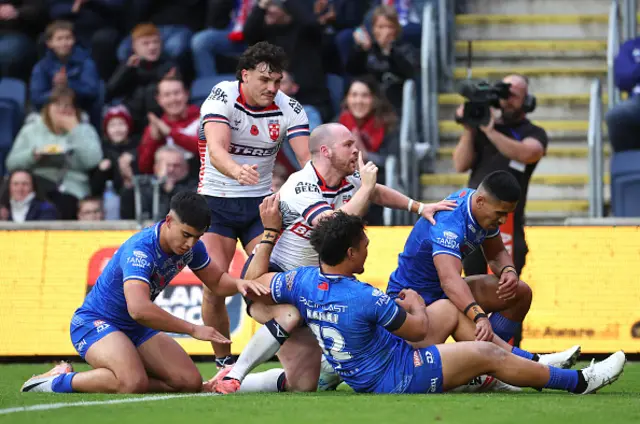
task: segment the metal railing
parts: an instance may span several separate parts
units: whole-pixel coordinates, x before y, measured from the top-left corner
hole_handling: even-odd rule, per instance
[[[624,40],[635,38],[637,33],[637,0],[623,0],[622,10],[623,22],[622,35]]]
[[[454,0],[439,0],[438,5],[438,20],[439,48],[440,70],[441,76],[440,81],[444,84],[444,88],[448,91],[453,90],[453,74],[455,63],[455,46],[454,37],[455,29]]]
[[[419,193],[419,160],[416,150],[418,142],[416,83],[412,80],[406,80],[403,85],[402,110],[402,115],[400,125],[399,143],[400,159],[399,157],[400,179],[397,189],[398,189],[414,199]],[[394,225],[405,225],[410,224],[410,217],[407,212],[406,214],[400,214],[394,222]]]
[[[608,27],[607,52],[607,79],[608,107],[610,109],[620,102],[620,93],[614,82],[614,59],[618,52],[620,44],[620,7],[617,0],[613,0],[610,9]]]
[[[397,159],[394,155],[388,155],[385,161],[385,185],[398,191],[402,191],[398,180]],[[385,226],[399,225],[400,218],[399,211],[389,208],[384,208],[383,213],[383,222]]]
[[[438,62],[436,40],[436,29],[435,12],[434,7],[431,3],[427,3],[423,9],[421,51],[421,90],[422,112],[421,116],[422,128],[422,133],[428,148],[425,151],[434,157],[439,147],[438,114]]]
[[[604,175],[602,122],[603,118],[602,101],[602,82],[598,79],[594,79],[591,86],[589,110],[588,147],[589,171],[589,217],[594,218],[598,218],[603,216],[604,202],[604,194],[603,179]]]

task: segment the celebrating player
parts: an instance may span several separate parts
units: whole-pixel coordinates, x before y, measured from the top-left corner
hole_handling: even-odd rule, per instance
[[[236,250],[237,239],[241,241],[247,253],[253,250],[263,230],[258,211],[262,199],[271,193],[271,186],[274,163],[282,142],[288,138],[301,166],[309,160],[308,146],[309,128],[305,112],[298,102],[278,90],[286,64],[286,56],[281,48],[265,42],[259,42],[247,49],[239,59],[236,76],[238,81],[224,81],[215,86],[201,108],[200,149],[201,167],[198,191],[205,196],[212,212],[211,225],[203,240],[213,259],[221,269],[228,269]],[[224,297],[216,296],[205,287],[203,295],[203,319],[206,325],[219,329],[225,337],[229,338],[229,318],[226,310]],[[219,368],[232,362],[229,344],[212,343]]]
[[[82,305],[73,315],[70,329],[72,342],[78,353],[94,368],[89,371],[75,373],[69,363],[62,363],[45,374],[32,377],[22,387],[22,392],[95,392],[105,393],[186,392],[200,392],[202,387],[202,378],[194,363],[178,343],[164,332],[187,334],[197,339],[226,344],[231,342],[210,326],[195,325],[172,315],[152,302],[184,267],[188,266],[210,290],[219,295],[226,295],[239,291],[245,295],[249,289],[258,294],[268,293],[265,287],[254,282],[236,279],[221,271],[210,259],[200,238],[210,224],[211,216],[207,202],[200,194],[180,192],[171,199],[170,211],[165,220],[132,236],[118,250],[108,263]]]
[[[424,299],[411,289],[403,289],[394,301],[383,292],[356,279],[355,274],[363,273],[369,243],[362,218],[339,211],[317,224],[311,236],[311,244],[319,254],[320,266],[297,268],[286,272],[265,274],[257,280],[271,287],[271,298],[263,297],[260,301],[271,303],[294,305],[318,340],[326,358],[348,385],[358,392],[389,393],[439,393],[457,387],[482,374],[489,374],[507,383],[520,387],[549,388],[584,394],[592,393],[618,379],[623,370],[626,358],[621,350],[603,361],[581,370],[564,370],[528,360],[505,351],[493,343],[478,341],[441,344],[415,349],[408,342],[419,342],[427,336],[428,320]]]
[[[311,134],[309,145],[312,158],[303,169],[291,175],[280,191],[280,208],[283,212],[284,230],[275,245],[269,267],[270,271],[286,271],[297,267],[317,264],[318,256],[309,243],[309,237],[314,226],[322,219],[338,210],[361,216],[365,214],[370,202],[386,207],[412,211],[433,222],[433,216],[437,211],[450,210],[455,206],[455,202],[444,202],[426,205],[415,201],[392,189],[376,183],[377,167],[371,162],[364,164],[352,134],[344,125],[332,123],[319,126]],[[248,372],[263,358],[270,358],[277,352],[285,371],[288,391],[316,391],[321,355],[312,333],[306,328],[295,329],[287,343],[283,344],[289,335],[280,324],[293,318],[288,306],[271,307],[259,304],[249,304],[248,311],[253,318],[264,324],[244,350],[233,370],[222,371],[212,382],[224,376],[229,377],[220,385],[215,385],[222,391],[235,391]],[[254,376],[243,384],[244,389],[276,387],[277,380],[285,381],[274,369],[263,375],[271,377],[262,383],[255,383],[262,376]],[[246,279],[264,274],[267,270],[254,263],[250,258],[247,263]],[[229,390],[222,389],[225,384],[230,384]]]

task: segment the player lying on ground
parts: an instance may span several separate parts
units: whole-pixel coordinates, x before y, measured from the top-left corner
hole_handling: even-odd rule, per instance
[[[75,373],[69,364],[62,363],[49,372],[29,379],[22,387],[23,392],[95,392],[108,393],[185,392],[200,392],[202,387],[202,377],[190,357],[175,340],[163,332],[187,334],[199,340],[231,343],[212,327],[195,325],[172,315],[152,302],[185,266],[189,266],[198,278],[213,292],[223,295],[238,291],[244,294],[249,290],[259,294],[268,294],[268,289],[252,281],[235,279],[214,265],[199,238],[206,231],[211,219],[209,208],[204,198],[196,193],[180,192],[171,199],[170,211],[165,220],[132,236],[118,250],[106,266],[82,305],[73,315],[70,328],[72,344],[93,370]]]
[[[291,390],[291,385],[284,387],[275,383],[287,381],[291,372],[311,387],[319,377],[308,370],[317,369],[317,360],[315,340],[287,338],[290,333],[294,335],[306,330],[306,327],[298,328],[303,320],[296,308],[290,305],[265,306],[260,303],[253,303],[250,308],[275,311],[277,316],[261,327],[250,341],[231,370],[223,370],[209,383],[204,385],[203,390],[212,390],[221,393],[257,391]],[[447,299],[441,299],[428,306],[426,310],[428,321],[427,338],[411,345],[416,348],[442,343],[451,335],[458,341],[476,340],[476,325]],[[263,241],[256,250],[246,274],[256,278],[268,272],[273,272],[273,262],[269,262],[269,256],[282,223],[277,203],[277,196],[270,196],[260,205],[260,214],[266,229]],[[276,369],[261,373],[247,375],[252,369],[278,352],[281,343],[281,350],[295,345],[296,350],[291,350],[293,358],[296,351],[300,353],[296,365],[305,367],[300,370],[295,368]],[[571,367],[574,348],[565,352],[547,355],[531,355],[531,359],[547,365],[557,364],[561,367]],[[494,390],[499,391],[512,391],[517,389],[489,379],[480,388],[473,382],[460,387],[460,391]],[[331,375],[337,375],[327,362],[320,376],[320,384],[334,388],[341,382],[340,377],[332,378]],[[492,342],[507,352],[524,352],[509,345],[494,334]],[[279,241],[274,245],[277,248]]]
[[[368,241],[361,218],[339,211],[318,223],[311,236],[311,245],[319,253],[320,267],[303,267],[281,273],[267,273],[257,280],[271,287],[271,296],[255,300],[268,303],[284,303],[294,305],[316,336],[329,363],[338,371],[345,382],[357,392],[390,393],[438,393],[455,388],[482,374],[488,374],[514,386],[564,390],[584,394],[591,393],[617,380],[622,373],[626,359],[622,351],[617,352],[605,360],[581,370],[565,370],[544,365],[507,352],[493,343],[479,341],[442,344],[416,349],[406,342],[419,342],[426,338],[429,324],[424,299],[411,289],[402,289],[395,301],[381,291],[356,279],[355,274],[363,273],[367,255]]]
[[[236,251],[237,239],[241,242],[247,254],[251,253],[260,239],[263,230],[257,209],[264,197],[270,195],[275,160],[282,143],[286,140],[294,151],[300,165],[304,165],[309,159],[308,143],[309,137],[309,126],[306,114],[300,103],[278,90],[287,64],[287,58],[283,49],[267,42],[259,42],[248,48],[239,59],[236,75],[237,80],[221,82],[215,86],[201,108],[201,168],[198,192],[206,196],[212,215],[211,226],[202,239],[213,260],[220,269],[228,269]],[[220,330],[225,337],[229,337],[229,320],[224,296],[217,296],[204,286],[202,311],[204,323]],[[218,367],[232,363],[230,345],[212,342]]]
[[[343,124],[330,123],[315,128],[309,140],[309,150],[313,158],[301,170],[291,175],[280,190],[280,207],[283,212],[284,229],[275,246],[269,267],[271,271],[286,271],[296,267],[318,264],[318,256],[309,243],[309,237],[314,225],[337,210],[360,216],[366,214],[370,202],[393,209],[408,210],[432,221],[436,211],[451,210],[456,202],[443,202],[425,205],[383,185],[377,184],[377,167],[371,162],[364,164],[353,135]],[[293,332],[290,339],[277,353],[286,373],[286,389],[290,391],[315,391],[317,387],[321,354],[314,337],[308,328],[302,327]],[[259,322],[271,326],[278,313],[287,314],[288,306],[251,305],[248,300],[248,313]],[[280,341],[268,334],[255,337],[253,344],[259,344],[262,351],[275,352],[280,348]],[[264,375],[271,377],[254,388],[276,387],[278,378],[277,371],[272,370]],[[249,370],[245,368],[246,358],[233,371],[240,380]],[[266,270],[256,274],[249,258],[246,268],[246,277],[263,274]],[[244,387],[251,387],[258,377],[253,377]],[[277,234],[281,228],[278,220]]]

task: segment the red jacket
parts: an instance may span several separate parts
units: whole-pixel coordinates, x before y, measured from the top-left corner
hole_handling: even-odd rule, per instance
[[[200,116],[200,111],[198,107],[194,105],[188,105],[185,118],[175,121],[170,121],[165,113],[161,119],[171,127],[171,132],[168,137],[156,141],[151,136],[151,130],[149,124],[145,129],[141,142],[138,148],[138,160],[139,172],[145,174],[152,174],[153,170],[155,155],[156,151],[167,143],[168,139],[172,139],[176,145],[195,155],[199,155],[198,146],[198,131]]]

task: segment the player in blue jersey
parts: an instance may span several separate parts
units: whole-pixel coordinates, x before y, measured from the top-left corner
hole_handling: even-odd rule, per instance
[[[286,272],[265,274],[257,280],[271,288],[271,297],[262,296],[257,302],[294,305],[317,338],[326,358],[349,386],[357,392],[388,393],[438,393],[455,388],[482,374],[489,374],[507,383],[520,387],[549,388],[584,394],[591,393],[615,381],[622,373],[626,359],[622,351],[617,352],[605,360],[581,370],[566,370],[548,366],[511,354],[493,343],[478,341],[441,344],[415,349],[407,342],[418,342],[426,338],[429,324],[425,300],[412,289],[402,289],[394,300],[378,289],[357,280],[355,275],[363,272],[367,255],[368,239],[365,233],[362,218],[339,211],[317,224],[311,237],[311,243],[320,256],[320,266],[297,268]]]
[[[231,343],[213,327],[193,324],[172,315],[152,302],[182,269],[188,266],[209,289],[222,295],[239,291],[246,295],[248,290],[265,295],[269,290],[255,282],[233,278],[213,264],[200,238],[210,224],[211,214],[206,201],[200,194],[182,191],[171,198],[170,211],[165,220],[132,236],[118,250],[106,266],[82,305],[72,316],[70,329],[72,342],[78,353],[94,369],[75,373],[69,364],[63,363],[46,373],[29,379],[22,387],[23,392],[99,392],[103,393],[186,392],[200,392],[202,387],[202,377],[190,357],[175,340],[163,332],[186,334],[200,340]]]

